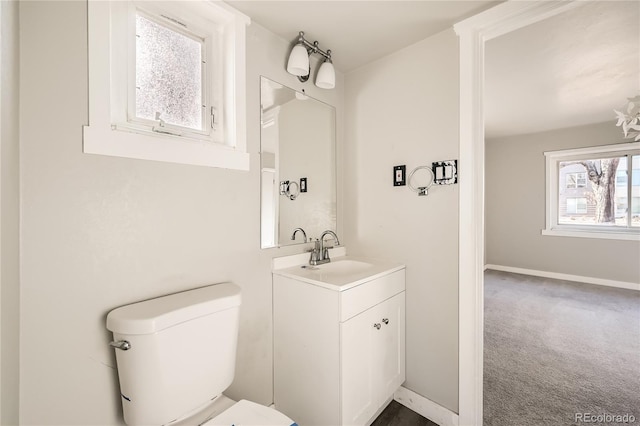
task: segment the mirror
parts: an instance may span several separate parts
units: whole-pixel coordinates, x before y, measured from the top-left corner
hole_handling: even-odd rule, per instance
[[[296,228],[302,228],[309,240],[319,238],[321,233],[328,229],[336,231],[336,175],[335,108],[269,79],[261,76],[261,247],[265,248],[304,243],[302,232],[297,232],[295,240],[290,239]]]

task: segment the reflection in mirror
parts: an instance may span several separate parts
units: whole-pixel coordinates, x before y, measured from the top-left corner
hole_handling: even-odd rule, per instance
[[[324,230],[336,230],[336,166],[335,143],[335,108],[266,78],[261,76],[261,247],[265,248],[304,243],[303,233],[299,232],[292,238],[297,228],[302,228],[310,240],[318,238]]]

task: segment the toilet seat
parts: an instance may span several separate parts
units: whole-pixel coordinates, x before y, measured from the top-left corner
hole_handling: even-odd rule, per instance
[[[202,424],[202,426],[298,426],[295,422],[282,413],[274,409],[246,400],[240,400],[232,406],[221,413],[212,419]]]

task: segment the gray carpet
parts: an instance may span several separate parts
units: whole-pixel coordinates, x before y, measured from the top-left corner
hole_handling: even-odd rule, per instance
[[[484,384],[484,426],[554,426],[584,424],[595,425],[640,425],[640,292],[487,270],[485,274]],[[633,415],[636,422],[612,421],[598,421],[598,415]],[[576,413],[585,413],[583,419],[590,415],[589,422],[576,420]]]

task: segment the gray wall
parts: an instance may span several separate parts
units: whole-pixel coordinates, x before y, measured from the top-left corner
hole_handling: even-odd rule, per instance
[[[640,283],[640,241],[631,241],[552,236],[540,235],[545,226],[545,158],[543,152],[548,151],[604,145],[625,142],[621,131],[613,119],[609,122],[532,134],[486,140],[486,264],[506,266],[635,283]]]
[[[0,60],[1,65],[0,76],[0,218],[0,337],[0,425],[18,425],[19,367],[19,170],[19,119],[18,115],[19,95],[18,89],[19,85],[18,18],[18,3],[14,1],[1,1],[0,6],[1,33]]]
[[[451,28],[346,75],[346,149],[345,177],[346,230],[350,253],[394,260],[406,264],[407,311],[406,316],[407,388],[455,412],[458,405],[458,186],[432,187],[427,197],[420,197],[406,187],[393,187],[393,166],[406,164],[408,173],[417,166],[430,165],[433,161],[456,159],[458,155],[458,104],[459,88],[458,39]],[[415,175],[416,185],[428,180],[423,171]]]
[[[113,351],[106,346],[111,337],[105,328],[105,317],[110,309],[132,302],[216,282],[233,281],[243,290],[236,378],[227,395],[233,398],[247,398],[263,404],[272,403],[272,362],[271,257],[303,252],[303,246],[260,250],[259,94],[261,74],[299,90],[304,87],[311,96],[337,107],[339,129],[342,124],[343,77],[337,76],[337,89],[328,91],[301,84],[284,70],[290,44],[254,24],[247,31],[247,128],[251,170],[247,172],[82,154],[82,126],[87,124],[87,23],[86,2],[20,2],[21,221],[22,235],[20,410],[20,424],[109,425],[122,424],[120,401]]]

